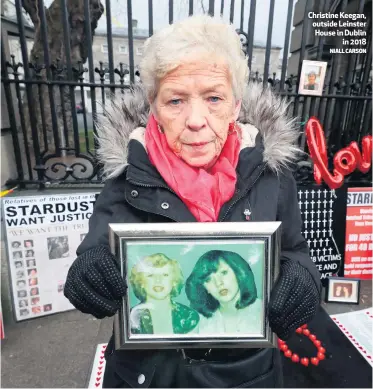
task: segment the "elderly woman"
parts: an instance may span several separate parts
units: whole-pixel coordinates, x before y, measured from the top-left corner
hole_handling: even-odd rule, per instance
[[[278,337],[286,339],[299,326],[314,317],[320,302],[320,276],[310,258],[306,242],[301,233],[301,220],[298,206],[296,185],[288,166],[296,159],[297,148],[293,145],[298,136],[292,120],[286,118],[286,104],[258,85],[249,83],[247,63],[234,28],[218,19],[205,16],[194,16],[159,31],[147,41],[141,66],[141,84],[99,119],[99,153],[108,180],[97,201],[89,225],[89,232],[77,251],[78,256],[68,272],[64,293],[75,307],[98,318],[115,315],[127,289],[109,249],[108,223],[220,222],[282,221],[281,272],[272,292],[268,312],[269,323]],[[229,349],[143,350],[114,350],[112,338],[106,350],[106,367],[103,385],[109,387],[270,387],[281,386],[281,364],[279,351],[275,349]]]

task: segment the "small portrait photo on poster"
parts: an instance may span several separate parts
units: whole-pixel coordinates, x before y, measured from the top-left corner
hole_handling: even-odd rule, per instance
[[[31,305],[37,305],[40,301],[40,297],[32,297],[31,300]]]
[[[27,250],[25,256],[27,257],[25,258],[30,258],[35,256],[35,253],[33,249],[28,249],[30,250]]]
[[[19,300],[19,308],[23,308],[28,306],[28,300],[24,300],[26,299],[22,300]]]
[[[23,258],[22,251],[14,251],[13,254],[13,259],[21,259]]]
[[[21,247],[21,242],[19,241],[13,241],[11,244],[12,249],[17,249]]]
[[[20,309],[19,314],[20,312],[20,316],[28,316],[30,313],[28,309]]]
[[[39,306],[35,306],[37,307],[33,307],[31,308],[32,312],[32,313],[36,314],[41,313],[41,307]]]
[[[36,277],[37,275],[37,269],[35,268],[33,269],[29,269],[27,270],[28,274],[28,277]]]
[[[356,279],[340,277],[329,277],[326,292],[326,302],[344,303],[355,304],[359,304],[360,292],[360,280]]]
[[[33,240],[25,240],[24,243],[24,247],[27,248],[31,248],[35,245],[34,244]]]
[[[51,260],[56,259],[65,258],[69,256],[69,251],[68,236],[60,236],[58,237],[51,237],[47,238],[48,251],[49,259]]]
[[[30,260],[26,260],[27,267],[34,267],[36,266],[36,262],[35,259],[28,259]]]
[[[27,297],[27,291],[25,290],[21,290],[17,292],[17,297],[19,298],[23,298]]]
[[[52,311],[52,304],[46,304],[43,306],[43,310],[44,312],[48,312]]]
[[[30,278],[29,281],[29,286],[33,286],[38,285],[38,278]]]
[[[25,272],[22,270],[18,270],[16,273],[16,278],[24,278],[25,276]]]
[[[300,80],[299,85],[299,94],[306,95],[321,96],[323,92],[324,83],[326,74],[327,62],[303,60]]]
[[[15,268],[22,268],[23,266],[23,262],[21,261],[15,261]]]
[[[35,296],[39,295],[39,289],[38,287],[34,287],[30,289],[30,294],[31,296]]]
[[[26,287],[26,281],[24,280],[20,280],[18,281],[17,282],[17,288],[22,288]]]

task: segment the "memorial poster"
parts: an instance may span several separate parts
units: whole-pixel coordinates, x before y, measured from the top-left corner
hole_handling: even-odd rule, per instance
[[[88,231],[88,222],[93,210],[93,206],[95,202],[95,193],[81,193],[77,194],[49,195],[20,197],[12,197],[3,199],[3,219],[5,227],[10,275],[10,282],[13,299],[13,310],[17,321],[69,310],[75,309],[64,296],[63,289],[68,270],[76,256],[76,250]]]

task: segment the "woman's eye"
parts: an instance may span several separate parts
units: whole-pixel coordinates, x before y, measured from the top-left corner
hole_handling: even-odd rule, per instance
[[[169,104],[172,105],[176,106],[180,104],[181,103],[181,99],[173,99],[169,101]]]
[[[216,96],[212,96],[208,98],[209,101],[213,103],[219,102],[220,100],[220,98]]]
[[[223,275],[227,275],[228,273],[228,271],[226,270],[224,270],[220,273]]]
[[[209,276],[205,279],[205,283],[210,283],[211,281],[211,277]]]
[[[170,275],[168,273],[164,273],[163,275],[164,277],[168,277]]]

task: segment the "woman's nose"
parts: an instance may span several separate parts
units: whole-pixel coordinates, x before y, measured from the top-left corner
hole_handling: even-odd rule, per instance
[[[189,129],[193,131],[197,131],[203,128],[206,124],[206,110],[201,101],[194,101],[196,102],[191,102],[189,108],[187,116],[186,125]]]

